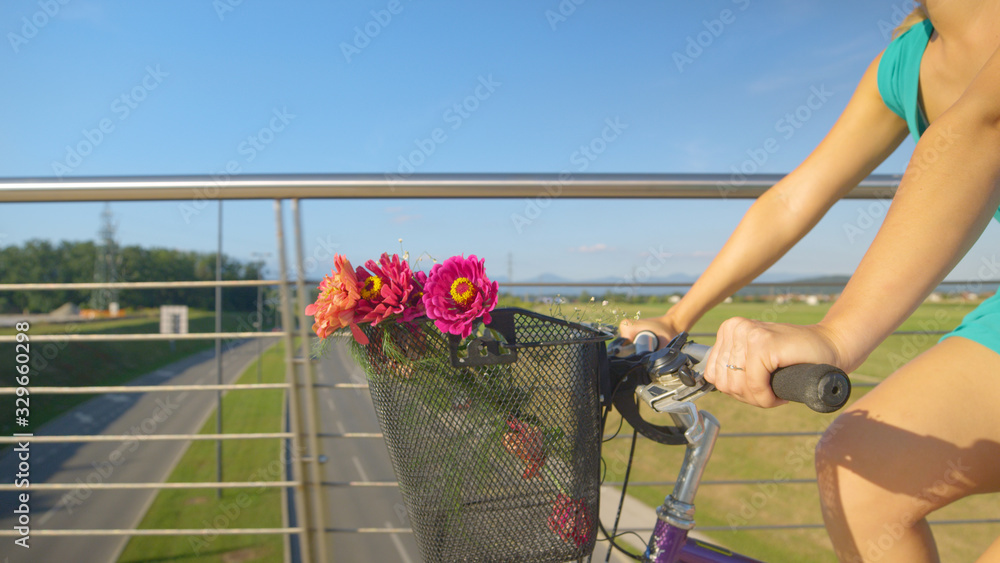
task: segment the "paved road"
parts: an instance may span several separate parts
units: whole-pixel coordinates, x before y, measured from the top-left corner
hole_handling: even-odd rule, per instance
[[[328,488],[325,501],[329,519],[326,526],[337,528],[377,527],[408,528],[410,524],[406,517],[401,497],[397,488],[370,487]],[[321,441],[321,447],[330,460],[324,465],[326,481],[395,481],[387,450],[382,439],[327,439]],[[327,536],[332,562],[337,563],[355,563],[386,562],[417,563],[423,561],[412,533],[388,534],[334,533]],[[317,389],[317,400],[324,432],[380,432],[370,396],[366,389]],[[324,383],[365,383],[365,378],[345,347],[339,345],[331,347],[318,366],[317,381]],[[641,504],[631,504],[627,514],[642,522],[641,527],[650,527],[656,519],[652,509],[640,510]],[[593,561],[604,561],[604,550],[599,543]],[[629,560],[615,553],[610,561],[623,562]]]
[[[370,487],[331,487],[326,489],[327,528],[408,528],[410,524],[406,518],[398,488]],[[321,439],[321,447],[330,460],[324,465],[324,481],[395,481],[387,450],[382,439],[334,439]],[[374,561],[387,562],[416,563],[423,561],[412,533],[388,534],[331,533],[326,536],[333,563],[369,563]],[[322,388],[317,390],[317,403],[324,432],[380,432],[368,390]],[[366,380],[344,345],[332,346],[317,367],[316,380],[322,383],[362,383]]]
[[[91,490],[86,483],[133,482],[159,482],[166,478],[184,451],[188,441],[142,442],[120,442],[33,444],[30,448],[30,478],[32,482],[80,483],[80,487],[71,491],[34,492],[31,496],[31,527],[37,529],[102,529],[131,528],[138,524],[156,494],[156,490]],[[176,434],[197,432],[215,407],[216,393],[211,391],[191,392],[184,391],[137,394],[108,394],[85,402],[37,431],[36,435],[102,434]],[[15,546],[13,537],[0,537],[0,556],[10,563],[69,562],[101,563],[114,561],[127,541],[126,537],[36,537],[30,539],[30,550]],[[214,350],[208,350],[136,379],[130,384],[137,385],[216,383]],[[223,375],[231,383],[255,358],[256,346],[238,345],[224,353]],[[14,493],[0,491],[0,529],[11,530],[14,525],[13,512]],[[0,476],[4,483],[11,483],[16,472],[13,452],[8,451],[0,460]]]

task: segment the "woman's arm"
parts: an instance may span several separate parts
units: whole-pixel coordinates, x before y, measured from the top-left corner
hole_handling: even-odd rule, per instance
[[[831,333],[841,358],[841,367],[854,370],[894,330],[911,314],[974,244],[1000,205],[1000,53],[999,49],[991,57],[958,101],[930,126],[920,140],[880,230],[845,290],[820,324]]]
[[[821,143],[802,164],[757,199],[719,253],[685,296],[661,318],[622,322],[621,334],[628,338],[642,330],[653,330],[663,337],[671,337],[678,332],[689,329],[707,311],[760,275],[778,260],[816,224],[835,202],[851,190],[890,154],[906,136],[906,123],[884,105],[877,88],[877,72],[880,56],[871,63],[841,116]]]
[[[710,355],[705,377],[721,390],[749,403],[767,407],[779,404],[769,386],[770,373],[780,367],[805,362],[830,363],[849,371],[857,368],[874,348],[909,316],[974,243],[1000,204],[1000,50],[996,51],[957,102],[929,127],[921,138],[877,236],[841,296],[819,325],[799,326],[730,319],[720,328],[719,338]],[[727,369],[726,364],[745,366],[745,372]]]

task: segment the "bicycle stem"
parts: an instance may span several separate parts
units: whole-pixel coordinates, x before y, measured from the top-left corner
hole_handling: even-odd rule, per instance
[[[694,498],[717,439],[720,428],[718,420],[708,412],[698,410],[693,403],[685,402],[670,405],[666,408],[677,426],[684,429],[684,435],[688,442],[679,474],[672,493],[665,498],[664,502],[657,510],[658,521],[645,553],[645,560],[651,563],[674,563],[677,554],[685,542],[688,531],[694,527]]]

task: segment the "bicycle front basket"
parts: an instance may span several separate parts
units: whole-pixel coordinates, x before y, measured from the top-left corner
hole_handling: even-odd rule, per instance
[[[598,519],[600,447],[601,438],[598,375],[605,353],[606,332],[519,309],[497,309],[489,327],[504,337],[491,340],[489,330],[463,348],[456,338],[440,333],[429,320],[401,324],[390,322],[364,328],[370,341],[357,357],[369,378],[372,398],[417,541],[426,561],[562,562],[586,556],[593,550]]]

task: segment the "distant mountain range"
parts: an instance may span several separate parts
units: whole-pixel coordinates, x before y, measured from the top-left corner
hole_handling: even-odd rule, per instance
[[[684,294],[698,276],[678,272],[665,277],[643,279],[640,284],[677,284],[676,286],[652,287],[636,284],[620,277],[610,276],[585,280],[571,280],[555,274],[545,273],[530,279],[515,280],[515,284],[550,284],[542,287],[511,287],[505,278],[494,278],[500,285],[500,292],[518,296],[546,296],[563,295],[574,296],[586,291],[592,295],[599,296],[607,292],[643,295]],[[763,295],[788,293],[811,294],[838,294],[851,277],[846,275],[813,276],[793,273],[765,273],[753,283],[764,284],[744,288],[736,295]],[[938,292],[949,293],[970,290],[978,292],[997,291],[997,284],[983,284],[978,288],[965,288],[960,285],[944,284],[937,288]]]

